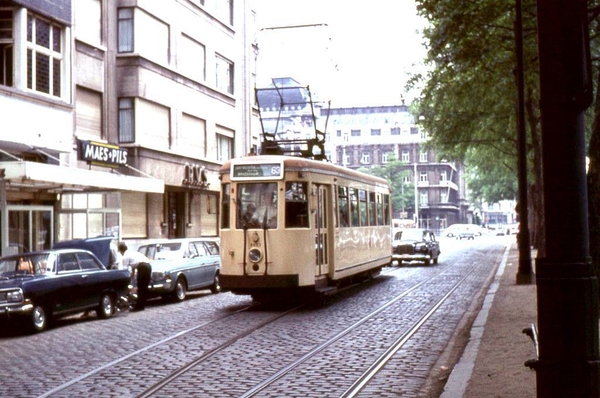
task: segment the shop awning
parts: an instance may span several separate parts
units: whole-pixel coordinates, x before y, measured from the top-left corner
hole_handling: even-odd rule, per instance
[[[150,193],[164,193],[164,180],[147,177],[139,177],[79,168],[24,161],[6,161],[0,163],[0,178],[8,182],[8,187],[13,188],[41,190],[58,193],[68,191],[112,190],[145,192]]]

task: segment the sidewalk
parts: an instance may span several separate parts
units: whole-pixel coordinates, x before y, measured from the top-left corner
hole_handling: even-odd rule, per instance
[[[484,299],[483,305],[471,329],[469,341],[459,361],[452,370],[441,397],[445,398],[518,397],[523,398],[536,396],[536,373],[523,365],[525,361],[536,357],[533,341],[521,331],[536,322],[537,309],[536,287],[535,283],[527,285],[516,285],[516,278],[518,267],[518,252],[516,243],[512,241],[508,246],[500,265]],[[532,252],[532,262],[536,256]]]

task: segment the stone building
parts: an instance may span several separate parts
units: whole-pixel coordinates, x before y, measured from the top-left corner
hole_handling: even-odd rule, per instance
[[[224,160],[246,153],[257,143],[251,141],[251,129],[258,129],[258,111],[253,105],[254,67],[255,49],[246,37],[252,27],[253,15],[246,1],[220,0],[0,0],[0,186],[1,254],[48,248],[56,241],[105,235],[131,240],[218,235],[219,188],[218,170]]]
[[[419,226],[433,229],[439,231],[454,223],[471,221],[465,197],[466,190],[463,175],[463,168],[461,164],[437,159],[436,153],[424,145],[428,136],[415,121],[407,106],[403,105],[326,108],[321,109],[321,119],[327,119],[327,150],[330,160],[334,163],[355,169],[381,166],[390,161],[393,156],[404,163],[404,179],[415,191],[416,197],[415,204],[406,208],[403,215],[401,209],[394,209],[394,217],[416,220]]]

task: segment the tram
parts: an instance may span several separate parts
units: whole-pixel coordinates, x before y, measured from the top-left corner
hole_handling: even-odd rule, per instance
[[[376,276],[382,267],[391,263],[391,216],[390,189],[386,180],[319,160],[283,155],[259,155],[233,159],[226,162],[220,170],[221,188],[221,263],[220,280],[223,288],[238,294],[251,294],[255,300],[291,294],[311,293],[330,294],[351,283]]]

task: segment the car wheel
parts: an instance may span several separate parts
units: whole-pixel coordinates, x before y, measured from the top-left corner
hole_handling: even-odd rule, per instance
[[[177,280],[176,287],[175,285],[174,299],[179,302],[184,301],[187,295],[187,287],[184,278],[180,277]]]
[[[425,266],[429,266],[430,265],[430,261],[431,260],[427,259],[424,261],[425,265]]]
[[[114,301],[112,297],[109,293],[104,293],[101,297],[99,306],[96,311],[98,318],[103,319],[108,319],[113,315],[114,311]]]
[[[433,264],[436,265],[438,264],[438,258],[440,257],[437,257],[433,259]]]
[[[31,326],[35,332],[40,332],[44,331],[47,327],[49,323],[50,319],[50,315],[43,307],[39,305],[35,305],[31,314]]]
[[[210,289],[213,294],[217,294],[221,292],[221,288],[220,281],[219,272],[215,273],[213,284],[211,285]]]

